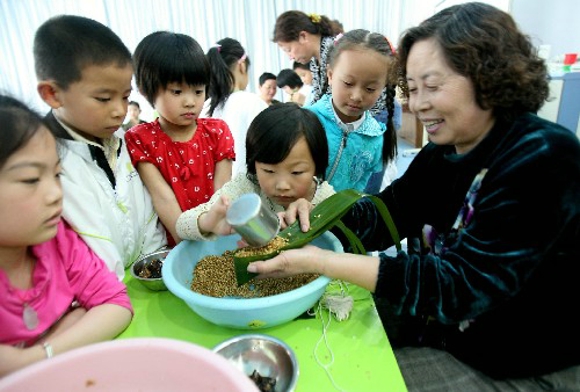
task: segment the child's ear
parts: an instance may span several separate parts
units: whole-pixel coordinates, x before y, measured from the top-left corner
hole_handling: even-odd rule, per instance
[[[243,61],[239,63],[239,69],[241,74],[243,75],[247,73],[247,66],[245,61]]]
[[[56,109],[61,106],[59,95],[60,88],[53,81],[49,80],[50,81],[40,81],[37,86],[37,90],[40,96],[51,108]]]

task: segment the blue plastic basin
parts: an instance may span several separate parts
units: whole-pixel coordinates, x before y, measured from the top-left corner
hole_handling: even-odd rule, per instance
[[[190,288],[193,277],[193,271],[198,261],[208,255],[221,255],[227,250],[236,250],[240,235],[223,236],[214,241],[183,241],[170,251],[162,267],[162,274],[163,280],[169,291],[182,300],[197,314],[208,321],[215,324],[240,329],[258,329],[270,327],[282,324],[292,320],[300,315],[316,304],[324,292],[330,280],[328,277],[322,276],[307,284],[294,290],[268,297],[254,298],[219,298],[207,296],[194,292]],[[326,232],[311,243],[315,246],[343,253],[343,249],[337,238],[331,232]]]

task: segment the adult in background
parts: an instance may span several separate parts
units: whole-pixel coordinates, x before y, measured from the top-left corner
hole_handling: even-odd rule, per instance
[[[259,91],[258,96],[269,106],[281,102],[274,98],[277,92],[276,75],[272,73],[268,72],[264,72],[259,78]]]
[[[327,53],[334,43],[334,33],[331,20],[326,15],[309,14],[296,10],[290,10],[279,15],[276,21],[272,40],[287,54],[291,60],[310,65],[310,69],[313,75],[312,86],[313,90],[310,104],[314,103],[326,93],[330,92],[327,75]]]
[[[130,101],[128,105],[128,121],[122,125],[122,130],[126,131],[136,125],[141,124],[147,122],[140,118],[141,111],[139,102],[134,101]]]
[[[390,257],[382,251],[377,257],[334,253],[311,246],[284,252],[270,260],[250,264],[248,270],[265,276],[282,276],[300,273],[319,273],[365,287],[386,303],[390,312],[383,320],[409,391],[578,391],[580,380],[580,337],[576,322],[580,287],[580,248],[580,142],[571,131],[535,115],[545,102],[549,92],[547,68],[527,36],[521,32],[510,15],[484,3],[466,3],[445,9],[404,33],[398,49],[411,111],[422,121],[431,141],[417,155],[406,172],[378,195],[389,208],[401,238],[408,238],[409,250]],[[341,220],[360,238],[366,250],[386,249],[394,243],[373,202],[363,197]],[[298,211],[303,231],[308,229],[309,204],[303,200],[286,209],[286,224],[294,221]]]
[[[296,61],[294,61],[292,67],[292,68],[298,75],[301,79],[304,84],[310,86],[311,90],[312,88],[312,84],[313,76],[308,64],[303,64]]]
[[[280,71],[277,76],[277,86],[283,90],[286,94],[286,98],[285,102],[292,102],[296,103],[300,106],[304,106],[312,91],[312,87],[305,84],[300,77],[294,70],[288,68]]]

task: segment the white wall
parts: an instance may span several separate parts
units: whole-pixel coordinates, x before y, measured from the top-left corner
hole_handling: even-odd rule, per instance
[[[535,46],[539,48],[543,45],[549,45],[550,53],[546,57],[553,61],[567,53],[580,53],[580,1],[573,0],[480,0],[510,13],[522,31],[530,36]],[[467,2],[467,0],[437,0],[435,6],[436,12],[453,5]]]
[[[543,45],[551,45],[551,53],[550,58],[563,55],[565,53],[580,53],[580,1],[574,0],[512,0],[511,13],[521,29],[531,37],[536,46]]]

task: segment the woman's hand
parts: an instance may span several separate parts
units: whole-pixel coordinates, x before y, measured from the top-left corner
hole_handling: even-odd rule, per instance
[[[259,278],[265,278],[274,277],[278,278],[283,277],[293,276],[298,274],[307,273],[324,274],[325,270],[324,266],[327,260],[331,258],[334,253],[311,245],[307,245],[302,248],[283,251],[274,258],[264,261],[258,261],[248,264],[248,272],[260,274]]]
[[[277,213],[280,219],[281,225],[281,230],[291,225],[298,219],[300,223],[302,232],[307,232],[310,227],[309,217],[311,211],[314,207],[311,202],[303,198],[300,198],[290,204],[284,212]]]
[[[355,255],[347,253],[338,253],[311,245],[307,245],[302,248],[283,251],[274,258],[264,261],[258,261],[248,264],[247,272],[258,273],[258,279],[273,277],[277,278],[291,276],[303,273],[311,273],[323,275],[332,279],[339,279],[359,286],[372,292],[376,289],[380,259],[366,255]]]
[[[218,235],[227,235],[235,233],[233,229],[226,221],[226,214],[230,204],[229,198],[225,195],[221,195],[217,201],[217,202],[212,205],[209,211],[201,214],[198,218],[198,225],[201,233],[212,233]]]

